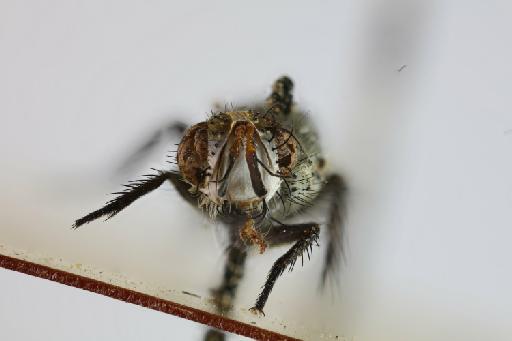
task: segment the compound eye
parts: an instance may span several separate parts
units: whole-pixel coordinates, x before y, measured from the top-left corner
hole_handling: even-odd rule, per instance
[[[279,167],[280,173],[286,176],[290,176],[294,167],[297,163],[298,153],[298,145],[297,141],[291,132],[283,129],[279,129],[276,134],[275,139],[275,147],[277,154],[277,163]]]
[[[263,114],[258,113],[254,122],[255,125],[258,130],[262,133],[272,131],[276,129],[278,125],[272,115],[267,113]]]
[[[182,139],[178,147],[177,157],[179,170],[186,181],[192,185],[198,187],[203,187],[208,167],[208,126],[206,122],[202,122],[192,126],[186,130]]]

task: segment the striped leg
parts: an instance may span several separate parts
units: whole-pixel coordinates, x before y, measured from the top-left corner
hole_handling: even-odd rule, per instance
[[[222,314],[226,314],[231,310],[238,285],[243,276],[246,257],[247,253],[239,247],[231,246],[229,250],[225,266],[223,279],[221,284],[217,289],[213,290],[218,313]],[[211,341],[224,340],[224,336],[223,332],[211,328],[206,334],[204,340],[207,341]]]

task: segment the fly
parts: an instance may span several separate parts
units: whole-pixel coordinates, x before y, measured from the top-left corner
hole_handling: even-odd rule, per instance
[[[341,176],[327,171],[326,163],[318,142],[318,136],[309,118],[293,104],[293,81],[285,76],[275,80],[270,95],[263,104],[246,110],[226,110],[214,113],[205,121],[194,124],[184,131],[175,155],[178,170],[159,170],[127,185],[101,208],[75,221],[73,227],[77,228],[101,217],[111,218],[127,207],[136,200],[161,186],[164,182],[169,181],[186,201],[199,208],[212,219],[222,222],[229,231],[230,239],[222,284],[213,292],[218,312],[224,314],[230,311],[238,285],[243,275],[247,253],[251,247],[257,247],[261,254],[269,247],[286,244],[292,244],[291,248],[275,261],[253,306],[248,310],[259,315],[264,315],[263,309],[277,280],[287,269],[291,271],[299,258],[310,257],[314,246],[318,245],[320,224],[314,221],[290,225],[286,220],[300,214],[305,216],[308,208],[315,205],[323,197],[330,202],[324,227],[327,237],[321,280],[322,285],[335,274],[342,254],[345,183]],[[184,127],[183,123],[175,123],[170,127]],[[212,330],[208,334],[212,336],[217,332]]]

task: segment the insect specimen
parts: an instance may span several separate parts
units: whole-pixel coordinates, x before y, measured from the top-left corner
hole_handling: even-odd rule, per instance
[[[219,313],[227,313],[230,309],[238,285],[243,273],[248,249],[255,246],[260,253],[264,253],[267,247],[294,243],[287,252],[275,261],[251,311],[264,316],[263,309],[276,282],[286,269],[292,270],[299,257],[310,256],[314,245],[318,245],[320,224],[313,222],[294,224],[285,223],[288,218],[303,214],[323,196],[330,202],[325,225],[327,246],[325,253],[321,280],[322,284],[335,273],[342,254],[344,199],[346,187],[342,177],[336,174],[329,174],[318,141],[318,137],[309,118],[293,104],[293,81],[285,76],[275,81],[270,95],[263,104],[247,109],[236,109],[220,111],[212,114],[207,120],[191,126],[184,131],[175,155],[178,170],[161,170],[129,184],[103,207],[77,220],[74,224],[75,228],[101,217],[111,218],[141,197],[156,189],[166,181],[170,182],[184,199],[227,227],[230,235],[223,281],[214,292]],[[184,127],[179,122],[171,127]]]

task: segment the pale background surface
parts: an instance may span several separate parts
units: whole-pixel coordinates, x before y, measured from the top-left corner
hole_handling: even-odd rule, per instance
[[[322,142],[334,170],[343,171],[349,183],[348,255],[337,296],[316,294],[322,252],[315,249],[313,260],[279,281],[266,307],[267,314],[308,328],[325,330],[358,340],[506,340],[512,338],[512,277],[510,270],[512,227],[512,122],[510,91],[512,85],[511,4],[507,1],[399,1],[261,2],[253,6],[236,1],[172,3],[168,1],[129,3],[125,1],[0,1],[0,176],[0,243],[37,253],[67,257],[70,261],[108,268],[145,281],[206,293],[219,280],[222,267],[222,246],[215,228],[181,201],[170,187],[163,187],[105,225],[97,222],[74,232],[68,228],[73,219],[101,205],[122,182],[141,172],[116,177],[113,172],[128,152],[160,125],[175,117],[192,123],[204,119],[213,102],[229,103],[264,98],[273,79],[286,72],[296,81],[296,100],[310,112],[322,133]],[[0,270],[0,340],[69,339],[70,335],[83,340],[198,339],[203,331],[196,324],[45,281]],[[250,272],[240,289],[239,309],[251,307],[272,261],[286,250],[279,249],[249,260]],[[150,166],[161,165],[170,141],[149,158]],[[44,327],[42,323],[58,325],[59,331]]]

